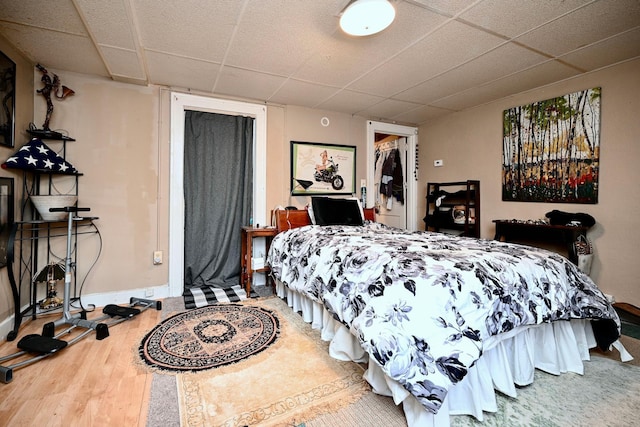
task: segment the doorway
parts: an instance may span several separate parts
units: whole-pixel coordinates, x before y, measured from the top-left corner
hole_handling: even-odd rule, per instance
[[[184,152],[185,118],[186,111],[198,111],[230,115],[236,115],[255,118],[254,127],[253,156],[254,161],[253,174],[253,188],[252,203],[253,221],[266,224],[266,106],[234,101],[222,100],[189,94],[183,94],[174,92],[170,94],[171,114],[170,192],[169,223],[169,296],[181,296],[184,289],[184,231],[185,227],[184,184]]]
[[[375,154],[373,190],[374,194],[374,205],[376,213],[376,221],[389,226],[403,229],[407,229],[407,208],[406,203],[407,181],[407,138],[401,136],[384,134],[375,132]]]
[[[413,231],[418,230],[417,215],[416,209],[417,175],[416,161],[418,138],[418,129],[414,127],[371,121],[367,121],[367,178],[366,182],[367,194],[367,207],[378,207],[376,214],[377,220],[388,225]],[[376,174],[376,164],[379,159],[376,155],[376,148],[390,149],[386,154],[390,154],[392,149],[397,148],[402,170],[403,183],[401,189],[404,203],[401,203],[392,193],[390,204],[389,197],[379,197],[382,182],[382,178]]]
[[[185,291],[197,288],[205,289],[212,288],[228,289],[240,284],[241,239],[238,230],[251,222],[253,203],[253,148],[254,142],[253,125],[255,119],[246,116],[218,114],[190,110],[186,112],[184,153],[185,165],[183,172],[184,189],[185,221],[184,235]]]

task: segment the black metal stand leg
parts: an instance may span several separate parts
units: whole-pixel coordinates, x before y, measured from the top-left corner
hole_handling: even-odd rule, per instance
[[[20,307],[20,294],[18,286],[15,280],[13,269],[15,250],[15,238],[17,230],[17,224],[13,223],[7,244],[7,264],[6,266],[8,274],[8,278],[11,286],[13,299],[14,299],[14,325],[13,330],[8,333],[7,338],[8,341],[12,341],[16,339],[22,319],[22,315]]]

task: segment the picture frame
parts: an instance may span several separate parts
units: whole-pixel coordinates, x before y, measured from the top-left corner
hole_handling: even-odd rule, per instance
[[[560,96],[507,109],[503,113],[502,201],[597,204],[598,200],[600,157],[600,122],[601,88],[595,87]]]
[[[350,195],[355,194],[356,146],[297,141],[291,141],[291,165],[290,169],[291,195],[296,196],[323,195]]]
[[[10,178],[0,177],[0,268],[6,267],[8,261],[7,256],[9,239],[12,229],[14,221],[14,178]]]
[[[15,133],[15,98],[16,76],[16,64],[10,58],[0,51],[0,142],[0,146],[14,147]]]

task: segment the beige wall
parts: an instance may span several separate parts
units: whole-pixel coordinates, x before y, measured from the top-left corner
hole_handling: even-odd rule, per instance
[[[102,237],[102,253],[86,282],[83,295],[150,287],[167,283],[167,263],[155,267],[151,262],[154,249],[167,250],[166,226],[167,216],[165,200],[168,186],[162,186],[163,179],[168,179],[168,141],[159,139],[159,131],[164,122],[158,119],[163,112],[160,106],[160,90],[155,87],[144,87],[113,82],[109,80],[71,73],[48,70],[59,74],[62,83],[76,91],[75,95],[62,101],[54,101],[54,112],[51,119],[51,128],[66,132],[77,141],[67,143],[67,159],[83,174],[79,181],[79,206],[91,208],[90,214],[99,217],[96,222]],[[85,236],[78,249],[78,277],[83,277],[97,256],[98,242],[94,236]],[[35,111],[36,124],[40,126],[46,111],[44,99],[36,96]],[[60,142],[44,141],[54,149],[60,146]]]
[[[282,135],[272,139],[271,128],[272,123],[269,119],[269,131],[268,150],[269,160],[268,167],[270,175],[276,173],[270,170],[275,167],[279,170],[277,181],[269,181],[269,189],[273,188],[275,199],[267,200],[274,203],[266,205],[270,209],[277,205],[303,207],[310,202],[310,197],[290,195],[290,141],[316,142],[320,143],[356,146],[356,192],[359,192],[359,182],[366,177],[366,119],[340,113],[293,106],[277,108],[283,112],[276,117],[283,120],[275,126],[282,129]],[[320,122],[323,117],[329,118],[329,126],[323,126]],[[278,157],[271,157],[271,149],[278,150]],[[272,115],[276,107],[271,107],[267,114]]]
[[[585,212],[594,216],[598,222],[587,234],[594,244],[595,258],[591,276],[603,291],[614,296],[618,300],[640,305],[640,265],[637,254],[640,240],[639,216],[640,208],[640,169],[637,165],[640,154],[638,138],[640,134],[640,59],[587,75],[500,100],[487,105],[449,116],[420,127],[420,181],[425,184],[429,182],[475,179],[481,180],[481,201],[482,213],[481,234],[483,238],[492,238],[495,231],[492,219],[537,219],[554,209],[572,212]],[[504,109],[597,86],[602,87],[601,120],[601,165],[599,181],[599,201],[596,205],[501,202],[502,113]],[[444,159],[444,167],[434,168],[432,162],[437,159]],[[419,210],[424,216],[425,202],[422,198]]]
[[[33,77],[33,65],[10,45],[4,38],[0,36],[0,50],[16,63],[16,95],[15,142],[16,148],[21,146],[28,136],[26,130],[33,119],[33,95],[34,90]],[[0,269],[0,322],[4,319],[13,314],[11,290],[5,269]],[[16,205],[15,219],[19,219],[18,207],[22,192],[22,175],[9,170],[0,169],[0,176],[14,178],[14,186]],[[16,149],[2,146],[0,150],[0,164],[13,153]]]

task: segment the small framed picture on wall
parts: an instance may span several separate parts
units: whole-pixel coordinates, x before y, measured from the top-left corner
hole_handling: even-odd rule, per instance
[[[291,195],[328,195],[351,194],[355,193],[356,146],[352,146],[295,141],[291,141]]]

